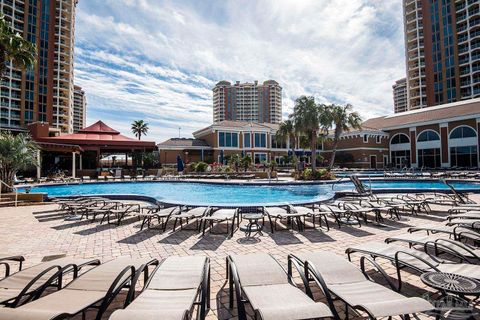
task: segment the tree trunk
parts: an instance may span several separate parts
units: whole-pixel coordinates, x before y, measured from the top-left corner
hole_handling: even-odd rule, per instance
[[[312,171],[315,172],[316,168],[316,140],[317,136],[316,135],[316,131],[313,131],[311,135],[311,163]]]
[[[1,185],[1,189],[2,193],[6,193],[14,191],[8,186],[13,186],[14,182],[14,179],[16,172],[10,170],[6,168],[5,168],[0,171],[0,180],[2,180],[5,184],[2,183]]]
[[[330,164],[329,166],[330,170],[333,168],[335,159],[336,151],[338,146],[338,142],[341,134],[341,132],[335,132],[334,141],[332,148],[332,154],[330,160]]]

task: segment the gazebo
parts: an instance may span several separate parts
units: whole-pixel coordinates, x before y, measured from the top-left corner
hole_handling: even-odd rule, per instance
[[[143,141],[124,136],[101,121],[97,122],[79,131],[78,133],[50,136],[50,132],[49,125],[45,123],[34,123],[29,126],[30,133],[35,141],[39,144],[41,151],[39,158],[43,161],[49,153],[62,154],[64,158],[66,154],[71,154],[71,165],[72,177],[76,177],[76,170],[92,169],[96,169],[101,166],[100,161],[102,155],[121,154],[125,154],[127,160],[129,153],[142,152],[151,152],[157,150],[155,142],[151,141]],[[41,173],[38,169],[37,176]]]

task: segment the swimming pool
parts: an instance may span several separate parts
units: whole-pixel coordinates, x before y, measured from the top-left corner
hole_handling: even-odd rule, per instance
[[[139,195],[151,197],[163,202],[179,204],[197,205],[240,206],[252,206],[284,204],[288,203],[295,204],[315,202],[332,198],[336,191],[353,191],[353,184],[349,183],[297,184],[273,184],[269,185],[245,184],[206,183],[192,182],[162,182],[129,182],[93,183],[62,185],[50,185],[33,187],[30,192],[41,192],[46,193],[50,196],[97,195]],[[373,190],[404,190],[408,191],[423,190],[448,190],[447,186],[439,181],[415,180],[417,181],[363,181],[367,186],[371,185]],[[464,182],[453,182],[452,185],[459,190],[468,190],[480,192],[480,183]]]

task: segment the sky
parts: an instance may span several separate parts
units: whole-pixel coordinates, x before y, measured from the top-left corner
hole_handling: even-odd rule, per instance
[[[319,103],[352,104],[363,119],[393,113],[392,83],[405,76],[402,6],[400,0],[170,0],[80,0],[76,11],[75,83],[85,88],[87,98],[87,125],[100,119],[129,136],[132,121],[141,119],[149,123],[150,131],[145,139],[161,142],[172,137],[192,137],[191,133],[212,123],[212,89],[219,80],[249,82],[275,79],[283,88],[283,115],[285,119],[292,110],[295,99],[302,95],[314,96]]]

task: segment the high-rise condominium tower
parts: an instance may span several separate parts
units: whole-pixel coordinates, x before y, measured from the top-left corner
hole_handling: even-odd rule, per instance
[[[402,79],[396,81],[394,85],[392,87],[393,91],[394,107],[394,112],[397,113],[407,111],[407,87],[406,78],[402,78]]]
[[[74,93],[73,116],[73,132],[77,132],[85,127],[86,123],[86,98],[84,90],[80,86],[74,85]]]
[[[269,80],[259,85],[257,80],[253,83],[241,83],[238,81],[233,85],[227,81],[219,81],[213,89],[213,122],[217,123],[224,120],[232,120],[254,122],[280,123],[282,118],[282,88],[275,80]]]
[[[469,99],[480,96],[480,0],[403,0],[406,53],[408,100],[408,109],[410,110],[462,100]]]
[[[73,94],[74,90],[73,75],[75,9],[78,0],[0,0],[0,11],[12,25],[15,31],[36,45],[38,54],[36,66],[29,70],[23,71],[15,68],[9,67],[2,83],[0,95],[1,105],[1,116],[0,123],[2,129],[21,130],[28,124],[36,121],[49,122],[51,127],[57,128],[66,133],[73,133]]]

